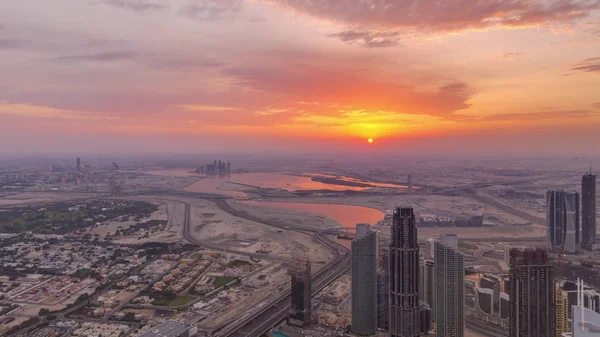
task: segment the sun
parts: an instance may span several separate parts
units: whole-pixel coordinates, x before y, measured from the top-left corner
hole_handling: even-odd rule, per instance
[[[374,141],[374,139],[373,138],[369,138],[368,141],[368,143],[373,143]]]

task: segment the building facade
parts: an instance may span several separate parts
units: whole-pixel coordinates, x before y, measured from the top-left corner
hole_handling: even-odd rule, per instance
[[[558,283],[555,285],[556,317],[556,328],[555,337],[562,337],[563,334],[569,331],[569,308],[568,293],[562,289]]]
[[[541,249],[528,249],[524,250],[512,249],[511,254],[510,273],[510,292],[509,337],[547,337],[556,335],[555,288],[552,271],[547,252]]]
[[[553,251],[559,253],[576,253],[580,247],[579,193],[570,193],[563,191],[548,191],[546,195],[548,234],[548,238],[549,244]]]
[[[309,261],[306,261],[306,264],[299,264],[292,266],[289,272],[291,276],[291,304],[288,313],[288,322],[289,324],[302,327],[303,326],[310,325],[312,313],[312,305],[311,298],[312,294],[311,269],[311,265]]]
[[[428,305],[431,309],[431,323],[432,325],[435,318],[435,296],[434,298],[435,290],[435,265],[434,261],[430,260],[425,260],[421,263],[420,278],[420,301]]]
[[[582,181],[582,247],[587,250],[592,250],[596,240],[596,175],[592,175],[591,172],[583,176]]]
[[[352,242],[352,321],[351,330],[354,335],[365,336],[375,335],[377,328],[377,271],[378,267],[377,254],[378,245],[377,236],[377,232],[371,230],[369,225],[357,225],[357,237]]]
[[[391,235],[389,266],[390,320],[389,337],[415,337],[420,336],[421,324],[421,314],[419,296],[419,249],[415,216],[412,208],[397,208],[394,213]]]
[[[380,267],[378,273],[378,318],[377,322],[378,328],[386,331],[389,330],[389,258],[389,246],[384,246],[381,251],[380,258]]]
[[[456,235],[442,235],[439,242],[436,243],[435,260],[435,310],[436,336],[441,337],[460,337],[464,336],[465,325],[464,312],[464,289],[465,285],[464,278],[465,274],[464,267],[464,257],[458,250],[458,240]]]

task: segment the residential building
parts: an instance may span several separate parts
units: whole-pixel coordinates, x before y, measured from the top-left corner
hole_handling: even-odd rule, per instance
[[[592,250],[596,240],[596,175],[592,175],[591,171],[582,177],[582,247],[587,250]]]
[[[312,293],[311,270],[311,264],[307,259],[306,264],[295,264],[290,268],[289,273],[291,276],[291,305],[288,314],[288,323],[292,325],[303,327],[304,326],[310,325],[312,313],[312,304],[311,299]]]
[[[377,265],[378,267],[377,254],[378,244],[376,231],[371,230],[370,225],[357,225],[357,236],[352,242],[352,321],[351,330],[353,334],[361,336],[368,336],[375,335],[377,328]]]
[[[390,299],[390,320],[389,337],[415,337],[420,336],[421,324],[421,313],[419,297],[419,249],[417,237],[417,231],[413,209],[408,207],[396,209],[393,215],[393,221],[391,233],[389,275]]]
[[[458,249],[458,239],[456,235],[447,234],[441,236],[439,241],[436,243],[435,260],[435,294],[436,336],[441,337],[463,337],[465,328],[464,307],[464,258]]]
[[[556,335],[555,292],[555,287],[552,270],[548,257],[548,253],[542,249],[511,249],[510,273],[510,290],[509,337],[547,337]]]
[[[189,337],[196,336],[198,332],[196,325],[189,325],[185,323],[178,321],[173,320],[169,320],[159,325],[154,327],[150,330],[142,334],[138,337]]]
[[[570,193],[562,191],[547,191],[546,196],[548,231],[548,236],[549,244],[553,251],[559,253],[576,253],[579,249],[580,245],[579,206],[579,193]]]
[[[559,282],[555,286],[556,315],[556,328],[555,337],[562,337],[564,333],[569,332],[568,320],[569,322],[569,308],[568,293],[561,288]]]

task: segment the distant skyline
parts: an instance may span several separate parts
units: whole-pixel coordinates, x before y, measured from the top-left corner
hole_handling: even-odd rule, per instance
[[[259,153],[272,151],[293,153],[356,152],[386,153],[396,151],[490,155],[596,155],[600,134],[600,0],[462,0],[443,2],[428,0],[54,0],[0,1],[0,154],[78,153]]]

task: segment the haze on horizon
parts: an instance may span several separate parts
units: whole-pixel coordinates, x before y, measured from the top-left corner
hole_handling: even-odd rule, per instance
[[[193,152],[381,152],[409,149],[413,152],[444,153],[572,155],[595,155],[600,139],[600,10],[599,0],[459,0],[442,2],[433,0],[150,0],[23,0],[0,2],[0,154],[66,153]]]

